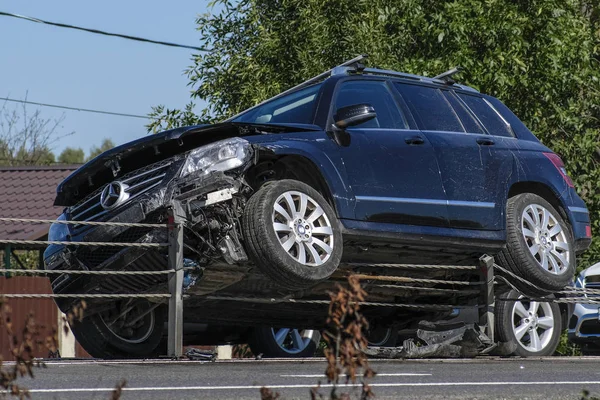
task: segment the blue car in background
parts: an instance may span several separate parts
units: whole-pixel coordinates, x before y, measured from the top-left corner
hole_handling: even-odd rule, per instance
[[[167,208],[177,202],[186,221],[184,256],[187,264],[199,268],[189,288],[185,317],[193,321],[312,329],[323,323],[322,310],[303,305],[277,304],[245,305],[207,299],[206,294],[243,297],[309,296],[322,290],[341,264],[380,263],[473,264],[484,252],[494,256],[501,266],[537,285],[538,291],[514,281],[523,292],[536,295],[563,288],[574,275],[577,253],[584,251],[591,242],[590,218],[585,205],[576,192],[560,157],[542,144],[500,100],[454,81],[451,72],[432,78],[365,67],[358,57],[221,123],[180,128],[141,138],[103,153],[77,170],[59,185],[55,204],[65,207],[61,220],[165,223]],[[98,357],[147,356],[158,348],[165,311],[149,300],[90,302],[89,315],[72,328],[87,352]],[[46,269],[133,270],[166,269],[166,250],[154,249],[50,245],[45,253]],[[105,280],[64,273],[52,279],[54,293],[99,293],[154,292],[166,286],[164,276],[118,276]],[[56,224],[49,230],[50,241],[139,242],[165,242],[165,232],[147,227],[116,227]],[[410,320],[406,310],[389,309],[370,316],[382,327]],[[369,293],[383,301],[396,302],[394,295],[373,288]],[[58,305],[65,311],[73,304],[61,298]],[[268,329],[274,337],[282,329]]]

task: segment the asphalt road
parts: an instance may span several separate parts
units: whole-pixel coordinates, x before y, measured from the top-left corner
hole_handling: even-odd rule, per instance
[[[18,383],[30,389],[32,399],[109,399],[115,384],[123,378],[128,380],[121,399],[260,399],[259,387],[267,386],[280,393],[282,399],[310,399],[309,391],[321,379],[326,364],[321,360],[269,360],[255,361],[213,362],[212,363],[191,361],[176,362],[168,361],[105,362],[99,361],[71,361],[47,362],[47,368],[36,370],[36,379],[21,379]],[[479,358],[472,360],[374,361],[370,364],[379,374],[371,381],[376,399],[579,399],[584,388],[596,396],[600,396],[600,358],[497,359],[493,358]],[[358,394],[358,388],[344,387],[344,391]],[[329,388],[322,388],[322,393],[327,394]]]

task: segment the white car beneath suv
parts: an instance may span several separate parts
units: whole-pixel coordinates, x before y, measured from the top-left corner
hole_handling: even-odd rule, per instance
[[[580,345],[584,355],[600,355],[600,304],[582,303],[576,305],[568,326],[568,336],[571,341]],[[600,289],[600,262],[581,272],[576,281],[575,286],[579,288]],[[600,294],[598,295],[586,295],[587,298],[592,299],[596,301],[600,300]]]

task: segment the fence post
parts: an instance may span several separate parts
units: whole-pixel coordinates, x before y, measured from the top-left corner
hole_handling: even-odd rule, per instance
[[[58,343],[58,351],[60,355],[60,358],[72,358],[76,357],[76,341],[74,336],[67,321],[67,316],[63,313],[56,307],[57,310],[58,322],[57,326],[60,327],[57,329]]]
[[[494,278],[494,258],[487,255],[485,255],[480,258],[480,273],[482,285],[482,296],[481,296],[483,308],[480,309],[480,326],[485,328],[486,335],[494,342],[495,313]]]
[[[11,269],[11,246],[10,244],[6,244],[4,250],[4,268],[7,269]],[[4,277],[8,278],[12,277],[10,273],[6,273],[5,272]]]
[[[169,300],[168,333],[168,356],[177,358],[182,356],[183,336],[183,280],[184,275],[183,264],[183,223],[182,218],[184,211],[179,202],[174,201],[168,211],[169,262],[168,260],[169,268],[176,271],[169,274],[169,291],[171,296]]]

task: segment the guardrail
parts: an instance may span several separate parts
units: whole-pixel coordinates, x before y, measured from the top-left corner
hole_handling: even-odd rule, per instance
[[[183,248],[183,222],[180,216],[184,214],[180,204],[176,203],[167,210],[167,224],[159,224],[110,222],[84,221],[73,221],[38,219],[14,218],[0,218],[0,223],[62,224],[69,225],[108,226],[150,228],[165,228],[168,232],[168,243],[84,242],[58,241],[17,240],[0,239],[0,244],[15,245],[41,245],[96,246],[153,248],[168,247],[168,269],[164,270],[140,271],[100,271],[78,270],[41,270],[19,269],[0,269],[0,273],[14,273],[34,275],[47,275],[67,273],[73,275],[94,275],[111,276],[168,275],[168,293],[118,294],[5,294],[0,296],[6,298],[50,298],[59,299],[63,298],[94,299],[138,299],[143,298],[168,299],[168,342],[167,355],[173,357],[182,357],[183,337],[183,279],[184,275]]]
[[[51,298],[58,299],[69,298],[92,299],[168,299],[168,344],[167,355],[171,357],[181,357],[183,344],[183,299],[188,296],[183,294],[183,285],[184,271],[191,268],[185,268],[183,256],[184,238],[184,213],[178,202],[168,209],[166,224],[81,221],[71,221],[18,218],[0,218],[0,223],[62,224],[69,225],[110,226],[134,228],[167,228],[168,241],[164,243],[88,242],[18,240],[0,240],[0,244],[41,245],[94,246],[134,247],[147,248],[168,248],[168,270],[131,271],[51,270],[12,269],[0,269],[0,273],[16,273],[26,275],[47,275],[60,274],[106,276],[123,276],[168,275],[168,293],[92,294],[8,294],[0,295],[5,298]],[[345,265],[353,269],[368,268],[437,270],[441,269],[472,272],[479,275],[478,282],[468,281],[446,280],[384,275],[380,276],[361,273],[356,274],[362,281],[375,282],[378,287],[430,290],[442,293],[470,293],[478,296],[479,322],[490,339],[494,339],[494,307],[495,303],[494,286],[501,281],[516,290],[507,277],[514,279],[539,290],[535,285],[494,263],[494,258],[484,255],[480,260],[480,265],[461,266],[441,265],[349,263]],[[567,287],[557,293],[560,297],[553,299],[544,298],[534,300],[549,301],[560,303],[583,303],[600,304],[600,289],[591,289]],[[209,294],[204,296],[208,300],[262,303],[329,304],[329,299],[275,298],[267,298],[223,296],[216,294]],[[371,302],[366,301],[361,304],[368,307],[393,307],[397,308],[442,310],[460,308],[455,305],[433,304],[410,304]],[[453,286],[453,288],[397,286],[398,283],[405,284],[409,283]],[[587,295],[597,295],[597,299],[583,297]],[[501,272],[500,276],[494,274],[495,270]]]

